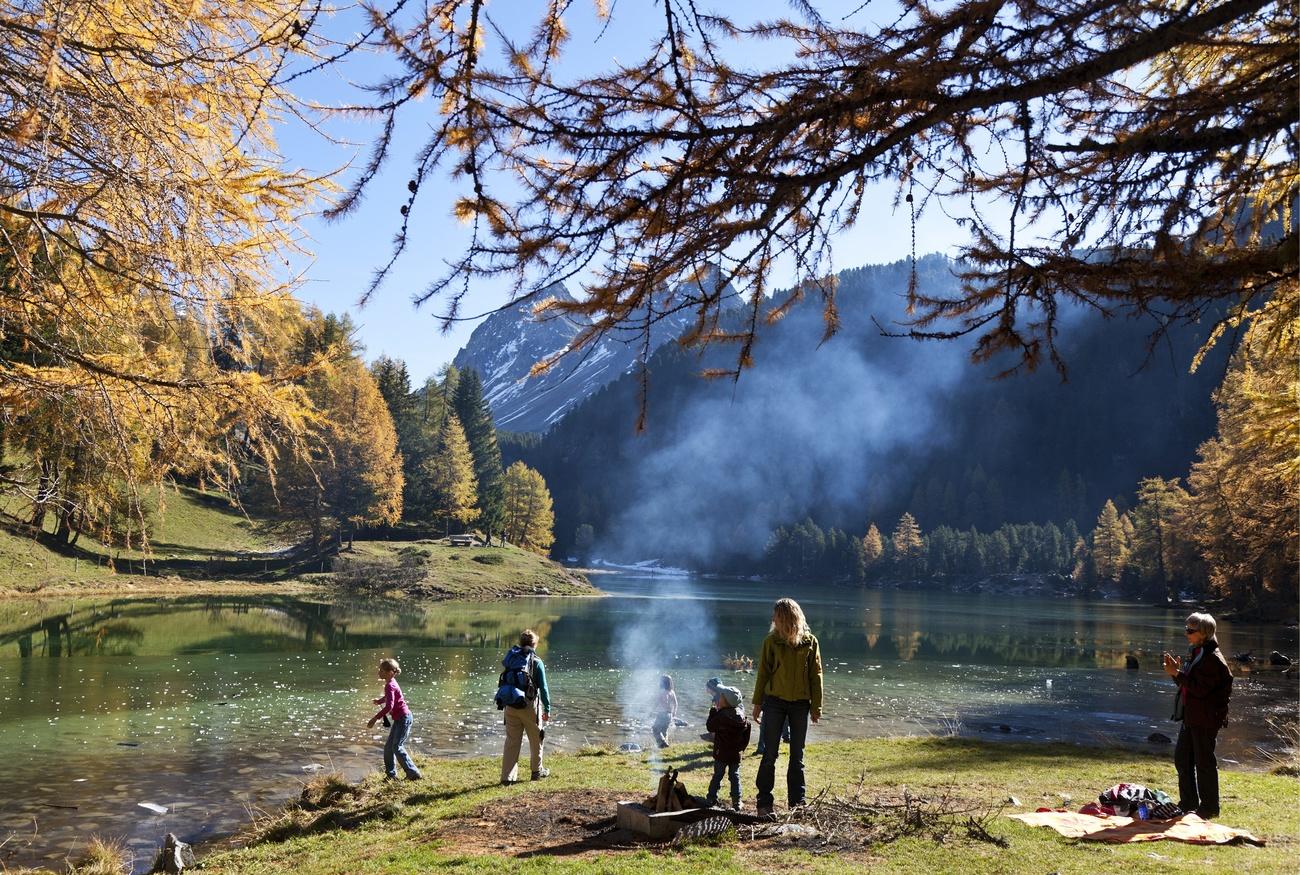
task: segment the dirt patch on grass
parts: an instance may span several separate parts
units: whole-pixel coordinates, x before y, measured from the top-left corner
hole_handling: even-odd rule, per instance
[[[590,858],[647,850],[672,854],[691,843],[730,844],[752,870],[766,872],[797,871],[805,866],[793,863],[783,855],[801,844],[797,837],[751,838],[748,826],[737,827],[732,831],[711,835],[689,835],[690,829],[674,840],[654,840],[614,827],[617,802],[637,796],[624,791],[590,790],[568,790],[495,800],[463,816],[446,822],[437,830],[436,838],[459,853],[527,858],[542,856]],[[874,858],[864,849],[857,853],[840,848],[836,854],[857,863]]]
[[[622,850],[633,851],[645,848],[668,847],[668,843],[651,841],[613,827],[617,802],[632,797],[626,792],[599,790],[567,790],[544,794],[532,792],[525,797],[511,797],[493,801],[464,816],[449,821],[438,830],[438,837],[462,853],[524,857],[542,856],[594,856]]]
[[[988,842],[1003,848],[1006,841],[987,832],[984,827],[997,812],[980,812],[950,799],[928,800],[905,795],[896,799],[828,798],[824,793],[805,808],[779,816],[771,823],[731,823],[726,817],[712,817],[685,827],[673,840],[657,841],[614,827],[618,800],[636,797],[620,790],[568,790],[495,800],[441,826],[436,837],[462,853],[528,858],[536,856],[591,857],[626,851],[651,850],[673,853],[690,844],[729,845],[749,868],[763,872],[792,870],[787,851],[796,849],[861,865],[878,858],[879,848],[907,836],[928,838],[937,844]]]

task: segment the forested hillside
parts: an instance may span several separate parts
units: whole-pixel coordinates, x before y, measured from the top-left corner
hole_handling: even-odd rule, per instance
[[[1191,375],[1188,368],[1203,338],[1193,331],[1167,335],[1150,347],[1151,323],[1102,319],[1085,312],[1065,313],[1059,344],[1068,370],[1064,376],[1048,368],[998,379],[997,363],[973,366],[963,343],[926,343],[881,335],[901,315],[909,268],[904,262],[840,273],[841,332],[819,346],[824,327],[819,305],[802,305],[760,334],[758,364],[737,382],[700,380],[697,375],[711,361],[672,346],[652,358],[648,432],[636,435],[637,383],[627,375],[574,410],[540,441],[504,445],[506,461],[520,457],[542,473],[555,495],[557,552],[571,554],[579,527],[589,524],[596,553],[713,568],[747,567],[762,556],[776,528],[811,520],[861,537],[873,519],[888,531],[906,510],[928,531],[938,526],[991,531],[1006,523],[1068,523],[1088,532],[1107,497],[1131,495],[1143,476],[1185,476],[1197,448],[1215,429],[1211,393],[1224,376],[1224,349]],[[918,264],[918,278],[928,295],[955,291],[950,261],[930,256]]]

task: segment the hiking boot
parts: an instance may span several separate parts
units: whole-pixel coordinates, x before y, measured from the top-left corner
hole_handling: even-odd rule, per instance
[[[550,770],[543,768],[533,772],[532,771],[531,780],[536,781],[548,777],[550,774]]]
[[[743,807],[741,799],[732,799],[732,810],[737,812],[741,811]]]
[[[773,808],[770,806],[759,806],[756,810],[756,815],[761,818],[769,818],[773,816]]]
[[[710,808],[714,808],[718,807],[718,800],[714,798],[705,798],[705,807]]]
[[[1195,812],[1199,817],[1205,820],[1208,820],[1216,818],[1220,816],[1220,811],[1217,809],[1211,809],[1201,807],[1203,808],[1197,808]]]
[[[409,781],[418,781],[422,780],[422,774],[418,773],[408,773],[405,778]]]
[[[505,778],[500,781],[500,786],[512,786],[518,783],[518,778]]]

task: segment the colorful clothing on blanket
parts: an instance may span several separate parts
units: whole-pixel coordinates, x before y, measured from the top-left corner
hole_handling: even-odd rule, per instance
[[[1140,784],[1121,783],[1111,787],[1099,794],[1098,804],[1112,809],[1112,813],[1129,816],[1136,816],[1139,806],[1145,804],[1148,809],[1148,819],[1165,820],[1179,818],[1183,813],[1168,794],[1158,790],[1152,790]]]

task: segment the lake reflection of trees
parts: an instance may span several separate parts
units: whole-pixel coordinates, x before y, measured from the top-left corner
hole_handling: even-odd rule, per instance
[[[0,629],[0,654],[23,658],[104,655],[159,655],[207,652],[300,652],[411,647],[459,646],[499,648],[515,639],[522,627],[518,604],[504,606],[439,604],[426,606],[370,601],[363,605],[349,602],[331,603],[290,598],[244,597],[208,597],[170,600],[125,600],[54,608],[39,619],[12,616]],[[552,625],[554,615],[530,616],[528,621],[542,633]]]
[[[863,651],[869,658],[879,660],[939,660],[957,663],[1001,665],[1034,665],[1060,667],[1124,667],[1125,655],[1135,648],[1117,645],[1113,640],[1106,643],[1082,639],[1069,630],[1037,631],[1031,640],[1009,632],[967,632],[943,630],[927,630],[872,621],[857,635],[834,636],[831,640],[836,651],[841,652],[846,648]]]
[[[967,664],[1102,668],[1124,668],[1127,653],[1145,651],[1145,629],[1111,619],[1099,619],[1084,605],[1060,604],[1056,616],[1036,618],[1017,616],[1014,611],[961,610],[962,605],[927,604],[922,598],[900,598],[895,594],[869,590],[861,595],[859,609],[836,612],[815,618],[814,626],[825,650],[838,654],[859,653],[869,660],[888,661],[932,660]]]

